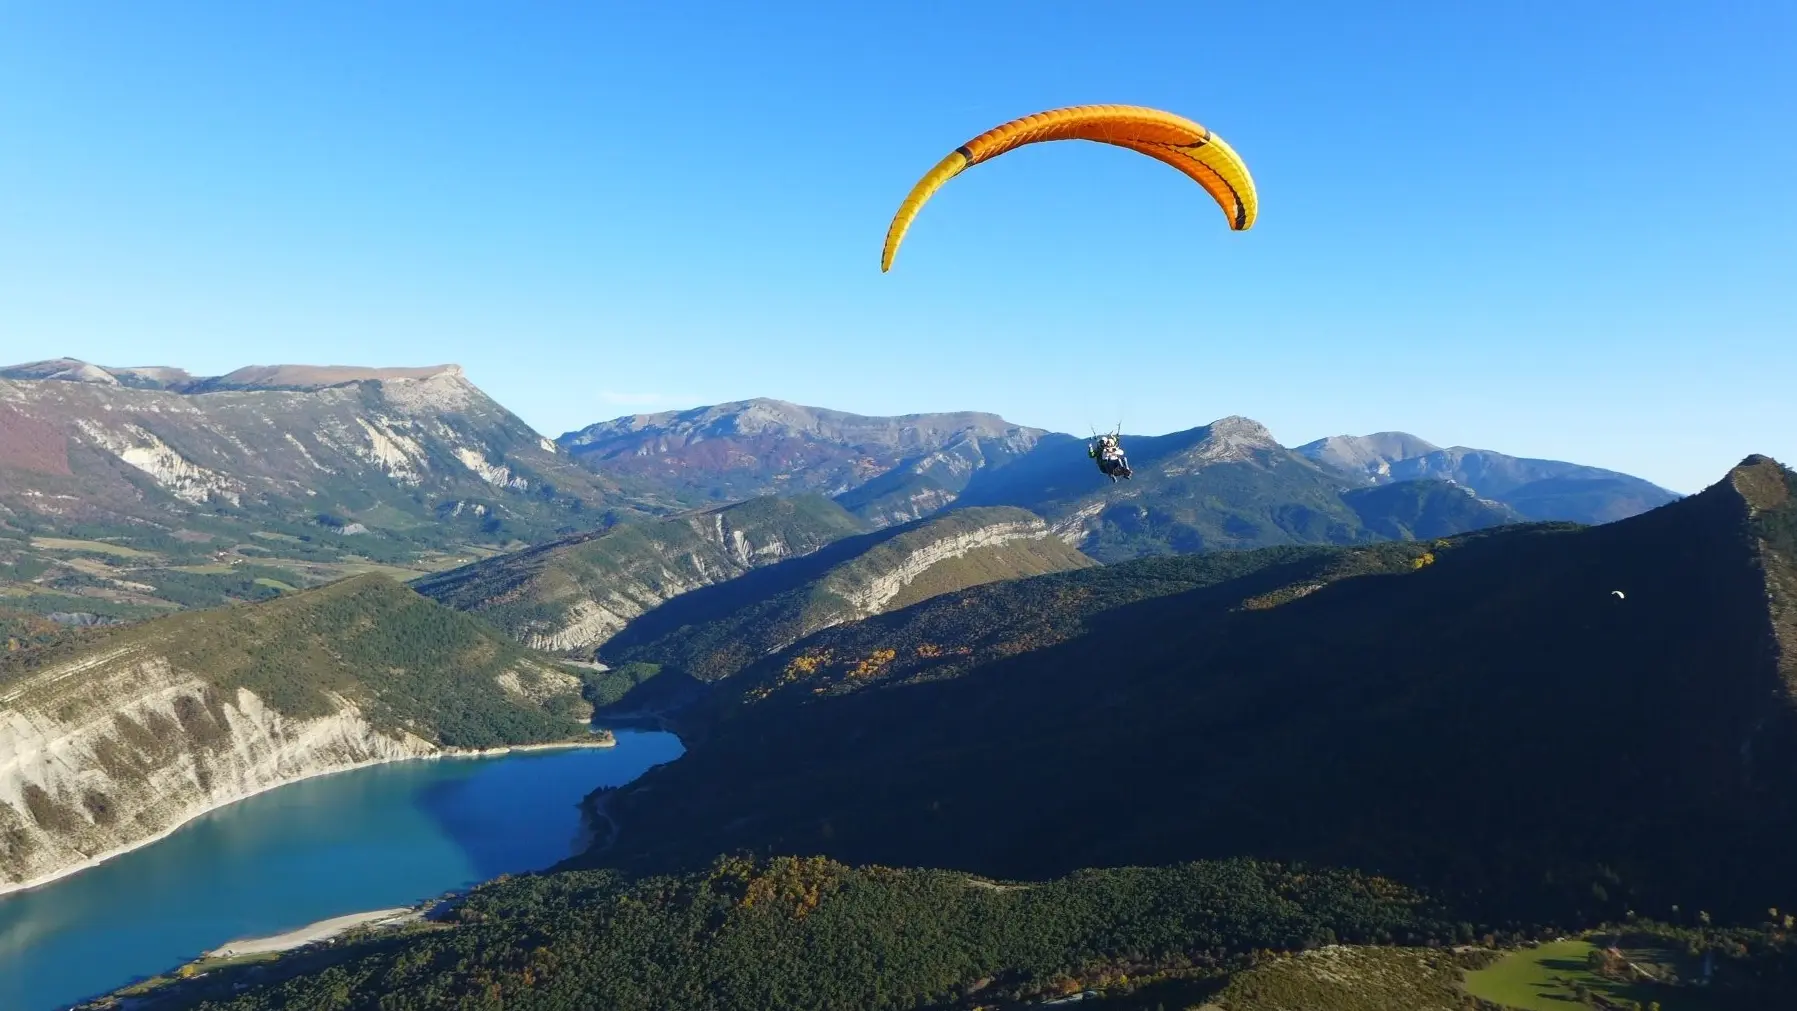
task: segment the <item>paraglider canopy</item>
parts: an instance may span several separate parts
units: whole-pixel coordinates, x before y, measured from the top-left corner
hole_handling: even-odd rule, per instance
[[[1257,215],[1258,197],[1249,171],[1232,148],[1198,123],[1172,113],[1146,107],[1122,105],[1091,105],[1056,109],[1019,118],[982,133],[946,156],[911,189],[889,226],[882,253],[881,272],[889,270],[902,239],[922,207],[938,188],[966,168],[1028,144],[1061,140],[1087,140],[1126,148],[1167,163],[1197,182],[1219,204],[1232,230],[1244,231],[1252,227]]]

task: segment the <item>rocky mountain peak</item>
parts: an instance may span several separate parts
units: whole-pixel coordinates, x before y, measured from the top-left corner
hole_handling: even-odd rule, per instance
[[[1392,465],[1440,451],[1439,447],[1409,433],[1391,431],[1362,436],[1340,435],[1323,438],[1298,447],[1296,451],[1315,462],[1333,467],[1345,472],[1383,478],[1390,477]]]
[[[1756,512],[1780,508],[1792,498],[1792,474],[1776,460],[1760,454],[1754,454],[1747,457],[1727,474],[1726,483],[1742,496],[1750,509]]]
[[[1205,464],[1248,460],[1256,452],[1283,449],[1267,427],[1255,420],[1240,416],[1229,416],[1213,422],[1199,431],[1200,439],[1187,456]]]
[[[1223,441],[1246,444],[1252,443],[1258,448],[1275,448],[1280,446],[1268,428],[1258,421],[1240,415],[1232,415],[1212,422],[1208,427],[1208,438],[1213,441]]]

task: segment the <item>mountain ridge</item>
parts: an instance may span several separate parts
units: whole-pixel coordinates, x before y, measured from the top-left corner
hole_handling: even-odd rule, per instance
[[[869,500],[850,503],[854,510],[875,522],[902,522],[949,503],[974,468],[1001,465],[1034,445],[1043,432],[984,412],[955,412],[877,417],[760,398],[678,411],[626,416],[562,434],[556,441],[589,467],[660,481],[687,494],[741,498],[789,491],[812,491],[838,497],[880,477],[889,485]]]
[[[1342,474],[1377,484],[1420,479],[1448,480],[1472,488],[1480,495],[1505,503],[1531,519],[1602,523],[1632,515],[1679,499],[1680,495],[1633,476],[1601,468],[1558,461],[1510,456],[1492,451],[1459,446],[1442,448],[1404,432],[1384,432],[1366,436],[1332,436],[1299,446],[1295,451]]]
[[[1286,448],[1259,422],[1235,414],[1192,429],[1157,436],[1127,435],[1124,445],[1141,475],[1179,484],[1160,495],[1136,483],[1110,490],[1095,483],[1079,437],[1020,425],[980,412],[872,417],[763,398],[613,419],[565,434],[557,440],[589,467],[661,483],[672,493],[723,498],[801,488],[826,494],[877,526],[908,521],[959,505],[1015,505],[1055,518],[1077,533],[1082,549],[1106,560],[1157,551],[1251,546],[1281,537],[1353,543],[1361,525],[1392,527],[1388,518],[1368,519],[1327,491],[1406,481],[1440,480],[1472,489],[1488,514],[1467,520],[1486,524],[1516,520],[1607,522],[1671,501],[1678,496],[1628,475],[1559,461],[1527,460],[1485,450],[1440,447],[1404,432],[1332,437]],[[1306,491],[1287,479],[1272,482],[1298,498],[1284,517],[1230,495],[1259,496],[1236,480],[1220,496],[1207,489],[1200,472],[1217,463],[1270,464],[1276,456],[1318,468]],[[1193,499],[1224,502],[1201,521]],[[1133,500],[1146,505],[1132,516],[1115,506]]]
[[[55,380],[162,390],[189,395],[224,390],[315,390],[362,381],[427,380],[442,376],[465,378],[465,369],[455,364],[419,367],[318,366],[294,364],[242,367],[220,376],[196,376],[183,369],[167,366],[107,367],[72,358],[59,358],[0,367],[0,378],[20,380]]]
[[[676,598],[623,629],[600,650],[604,659],[669,666],[702,682],[718,681],[822,629],[851,622],[975,585],[1092,567],[1098,564],[1055,537],[1048,523],[1026,510],[1006,507],[968,507],[857,537],[845,538],[810,559],[796,560],[761,571],[740,596],[728,582],[687,598]]]
[[[392,371],[284,366],[238,370],[228,388],[169,369],[104,370],[81,363],[71,379],[68,360],[3,370],[16,378],[0,378],[0,592],[21,609],[144,617],[161,609],[260,597],[382,565],[412,566],[414,574],[508,547],[674,511],[678,502],[589,470],[476,387],[457,366]]]
[[[626,524],[601,532],[580,534],[427,576],[415,581],[414,588],[441,603],[477,615],[521,643],[554,652],[587,656],[637,617],[681,595],[783,561],[810,555],[838,540],[863,531],[865,525],[822,496],[767,497],[686,513],[651,523]]]

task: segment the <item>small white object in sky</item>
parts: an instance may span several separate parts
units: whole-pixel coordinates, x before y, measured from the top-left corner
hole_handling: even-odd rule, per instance
[[[1622,599],[1626,599],[1624,593],[1619,590],[1613,590],[1612,592],[1617,598]]]

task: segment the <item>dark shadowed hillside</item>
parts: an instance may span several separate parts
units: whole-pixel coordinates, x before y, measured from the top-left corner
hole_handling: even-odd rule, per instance
[[[1784,855],[1797,797],[1797,732],[1790,688],[1793,474],[1755,457],[1703,494],[1602,528],[1520,527],[1455,538],[1444,543],[1352,549],[1333,557],[1375,573],[1333,580],[1311,559],[1276,553],[1236,556],[1242,571],[1175,574],[1171,593],[1092,591],[1101,575],[1078,572],[968,590],[808,639],[732,681],[774,690],[702,715],[690,754],[606,799],[624,829],[616,849],[594,858],[637,866],[674,866],[738,848],[830,854],[851,861],[953,867],[1002,877],[1042,877],[1074,868],[1238,855],[1326,860],[1441,888],[1495,911],[1589,914],[1681,904],[1752,911],[1797,900],[1797,870]]]
[[[1479,497],[1470,489],[1437,481],[1417,480],[1351,490],[1343,494],[1343,499],[1358,515],[1366,531],[1378,537],[1403,540],[1427,540],[1526,520],[1517,510],[1502,503]]]

